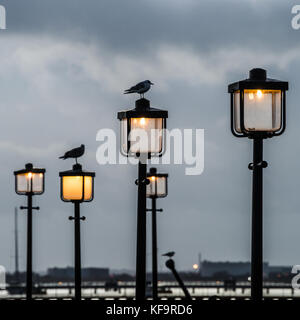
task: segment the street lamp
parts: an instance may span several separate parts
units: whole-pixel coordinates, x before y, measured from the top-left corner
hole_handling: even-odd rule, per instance
[[[147,177],[150,182],[147,186],[146,194],[148,198],[152,200],[152,255],[152,283],[153,299],[158,299],[158,287],[157,283],[158,281],[157,272],[157,225],[156,214],[158,211],[162,212],[162,209],[156,209],[156,198],[163,198],[167,196],[168,192],[168,174],[161,174],[157,173],[157,169],[151,167]]]
[[[22,210],[27,209],[27,260],[26,283],[26,296],[27,300],[32,299],[32,209],[39,210],[39,207],[32,207],[32,199],[33,195],[40,195],[44,193],[45,179],[45,174],[46,170],[39,168],[34,168],[32,164],[29,163],[25,165],[25,169],[14,171],[15,179],[15,190],[18,195],[27,195],[27,206],[21,206],[20,209]]]
[[[73,166],[72,170],[65,171],[59,173],[60,179],[60,184],[61,200],[65,202],[70,202],[74,203],[74,217],[70,216],[68,220],[74,220],[75,232],[74,231],[75,239],[75,296],[75,300],[81,300],[81,258],[80,235],[80,220],[85,220],[85,217],[80,217],[80,203],[85,202],[92,202],[94,195],[94,182],[95,172],[87,172],[82,170],[82,166],[78,163]]]
[[[231,96],[231,130],[234,136],[239,137],[247,137],[253,140],[253,163],[249,163],[249,169],[253,170],[252,203],[252,235],[251,258],[251,296],[253,300],[262,300],[263,276],[263,205],[263,168],[267,167],[267,162],[263,160],[263,139],[270,138],[281,135],[285,131],[286,123],[286,92],[288,89],[288,82],[267,78],[266,70],[256,68],[249,71],[249,79],[244,80],[233,83],[228,86],[228,91]]]
[[[163,198],[167,196],[168,192],[168,174],[157,173],[157,169],[155,168],[150,168],[150,170],[147,176],[150,182],[147,186],[147,190],[146,190],[148,199],[149,198],[155,199],[158,198]]]
[[[139,170],[137,183],[138,187],[138,198],[137,221],[137,244],[136,267],[136,299],[142,302],[145,298],[146,280],[146,186],[149,182],[147,179],[147,159],[153,157],[162,156],[165,150],[165,136],[166,120],[168,116],[168,112],[166,111],[150,107],[150,101],[146,99],[142,98],[136,101],[134,109],[118,112],[118,118],[121,123],[121,153],[128,157],[135,157],[139,159]]]
[[[142,98],[136,101],[134,109],[125,111],[118,112],[118,118],[121,123],[121,151],[122,155],[127,156],[141,157],[143,155],[147,155],[148,158],[162,155],[164,151],[165,137],[166,120],[168,116],[168,112],[166,111],[150,107],[150,101],[146,99]]]

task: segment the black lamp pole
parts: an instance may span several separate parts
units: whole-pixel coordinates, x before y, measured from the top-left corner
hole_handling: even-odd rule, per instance
[[[147,209],[145,210],[151,212],[152,216],[152,296],[154,300],[158,299],[158,286],[157,255],[157,212],[163,212],[163,209],[157,209],[156,202],[157,196],[155,196],[151,195],[152,204],[152,208],[151,209]]]
[[[147,173],[147,165],[140,160],[138,170],[138,182],[137,180],[138,188],[138,198],[137,221],[137,241],[136,264],[136,300],[141,301],[145,300],[146,294],[146,195]]]
[[[74,233],[75,255],[75,300],[80,302],[81,298],[81,249],[80,228],[80,220],[85,220],[85,217],[80,217],[80,201],[74,201],[74,217],[70,216],[68,220],[74,220]]]
[[[28,192],[27,194],[26,192],[27,198],[27,206],[21,206],[20,209],[23,210],[27,209],[27,252],[26,273],[26,299],[31,301],[32,297],[32,289],[33,285],[32,276],[32,209],[39,210],[39,207],[33,207],[32,204],[32,200],[33,194],[32,192]]]
[[[152,215],[152,296],[154,300],[158,299],[158,269],[157,264],[158,266],[157,259],[157,212],[161,212],[164,210],[162,209],[157,209],[156,202],[157,197],[155,196],[151,196],[152,203],[152,207],[151,209],[147,209],[147,211],[151,211]]]
[[[267,162],[263,161],[263,138],[259,137],[255,137],[253,140],[253,163],[249,164],[249,169],[253,170],[252,203],[252,234],[251,257],[251,295],[252,299],[257,301],[262,300],[263,280],[263,168],[267,168]]]
[[[32,298],[32,195],[31,193],[27,195],[27,262],[26,283],[26,296],[27,300],[31,300]]]
[[[155,301],[158,297],[158,286],[157,281],[158,283],[157,268],[157,223],[156,216],[157,212],[156,211],[156,197],[152,197],[152,290],[153,298]]]

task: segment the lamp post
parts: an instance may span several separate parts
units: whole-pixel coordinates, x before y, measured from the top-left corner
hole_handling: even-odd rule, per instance
[[[158,298],[158,286],[157,281],[158,283],[157,268],[157,219],[156,215],[158,211],[162,211],[162,209],[156,209],[156,202],[157,198],[163,198],[167,196],[168,192],[167,184],[168,178],[168,174],[161,174],[157,173],[157,168],[151,168],[147,176],[150,182],[147,186],[147,190],[146,191],[147,197],[151,199],[152,203],[152,263],[152,292],[154,301]]]
[[[85,217],[80,217],[80,203],[85,202],[92,202],[94,195],[94,182],[95,172],[87,172],[82,170],[82,166],[78,163],[73,166],[72,170],[61,172],[59,173],[60,179],[61,200],[65,202],[72,202],[74,205],[74,217],[70,216],[68,220],[74,220],[74,224],[75,264],[75,300],[77,301],[81,300],[81,251],[80,228],[80,220],[85,220]]]
[[[136,272],[136,299],[140,301],[145,300],[146,280],[146,186],[149,182],[147,179],[147,159],[162,155],[165,149],[165,136],[166,120],[168,116],[168,112],[166,111],[150,107],[150,101],[144,98],[142,98],[136,101],[134,109],[118,112],[118,118],[121,123],[121,153],[128,157],[135,157],[139,159],[138,170],[138,179],[135,181],[138,186],[137,230]]]
[[[228,86],[228,91],[231,96],[231,130],[234,136],[239,137],[247,137],[253,140],[253,163],[249,163],[249,169],[253,171],[252,200],[252,233],[251,256],[251,296],[253,300],[262,300],[263,278],[263,168],[267,167],[267,162],[263,160],[263,139],[270,138],[281,135],[285,131],[286,123],[286,92],[288,89],[288,82],[267,78],[266,70],[257,68],[249,71],[249,79],[247,79],[233,83]]]
[[[31,301],[32,297],[32,210],[39,210],[39,207],[32,207],[32,199],[33,195],[40,195],[44,193],[45,179],[45,169],[38,168],[34,168],[32,164],[29,163],[25,165],[25,169],[19,170],[14,172],[15,178],[15,190],[18,195],[27,195],[27,206],[21,206],[20,209],[22,210],[27,209],[27,257],[26,280],[26,299]]]

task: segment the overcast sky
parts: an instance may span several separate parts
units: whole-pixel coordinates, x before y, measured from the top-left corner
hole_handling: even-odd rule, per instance
[[[142,80],[149,79],[156,84],[147,95],[153,105],[169,110],[168,128],[197,128],[205,130],[205,169],[201,176],[185,176],[184,166],[176,165],[160,166],[159,171],[169,172],[169,196],[157,202],[165,210],[158,218],[158,241],[159,253],[175,250],[178,269],[190,270],[200,251],[204,259],[217,260],[250,261],[251,173],[247,168],[252,156],[252,144],[248,139],[237,139],[230,133],[228,83],[247,77],[249,69],[256,67],[267,68],[269,77],[290,81],[290,89],[287,96],[288,119],[286,132],[283,136],[266,141],[264,158],[270,165],[264,172],[264,259],[272,264],[299,265],[300,192],[299,145],[300,94],[297,88],[300,84],[300,31],[293,30],[291,25],[293,1],[182,0],[109,0],[105,1],[81,0],[1,0],[7,11],[7,30],[0,31],[0,200],[0,263],[10,270],[14,268],[13,216],[14,206],[25,205],[25,198],[14,194],[13,171],[21,168],[28,162],[46,168],[46,193],[35,197],[33,202],[42,209],[34,214],[34,270],[45,270],[49,267],[73,265],[73,224],[67,218],[73,211],[72,205],[60,201],[58,171],[70,169],[72,160],[62,161],[57,157],[69,149],[85,142],[87,152],[81,161],[85,168],[96,171],[95,200],[82,206],[82,214],[88,218],[82,225],[82,265],[135,270],[136,212],[136,187],[137,167],[132,165],[99,165],[96,160],[97,143],[96,134],[100,128],[113,128],[118,134],[119,126],[116,112],[134,105],[135,96],[122,94],[123,90]],[[25,270],[26,256],[26,213],[20,212],[19,219],[21,268]],[[152,265],[150,245],[148,251],[148,266]],[[164,259],[159,259],[160,268],[164,266]]]

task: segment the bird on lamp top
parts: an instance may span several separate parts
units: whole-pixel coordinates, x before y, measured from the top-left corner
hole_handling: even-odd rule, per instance
[[[81,157],[84,154],[85,150],[85,145],[83,144],[80,145],[82,146],[73,149],[69,151],[68,151],[62,156],[58,158],[63,160],[71,158],[75,158],[75,160],[77,165],[77,158]]]
[[[168,252],[164,254],[161,255],[164,256],[171,258],[175,255],[175,252],[173,251],[169,252]]]
[[[124,95],[125,94],[137,93],[140,94],[141,98],[144,98],[144,93],[146,93],[151,87],[151,85],[155,85],[149,80],[145,80],[128,89],[124,91]]]

